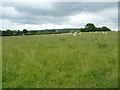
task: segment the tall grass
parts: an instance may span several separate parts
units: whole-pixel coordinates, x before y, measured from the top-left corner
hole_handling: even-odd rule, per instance
[[[72,87],[79,88],[104,88],[117,87],[118,83],[118,42],[117,33],[115,32],[110,32],[106,34],[100,33],[87,33],[77,34],[76,36],[70,35],[55,35],[29,36],[3,37],[3,57],[2,66],[3,70],[2,71],[3,75],[2,84],[3,88],[69,88],[67,87],[72,88]]]
[[[0,89],[2,89],[2,37],[0,37]]]

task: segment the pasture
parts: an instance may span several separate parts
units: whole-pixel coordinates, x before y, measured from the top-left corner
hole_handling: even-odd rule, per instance
[[[64,34],[58,35],[46,35],[16,36],[2,37],[2,87],[5,88],[113,88],[118,87],[118,34],[117,32],[99,33],[93,33],[83,32],[80,34],[76,34],[75,36],[72,34],[66,35],[68,34],[62,35]]]

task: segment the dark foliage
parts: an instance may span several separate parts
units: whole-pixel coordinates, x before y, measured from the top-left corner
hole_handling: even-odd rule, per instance
[[[8,30],[3,30],[1,31],[0,29],[0,37],[1,35],[4,36],[14,36],[29,35],[37,35],[52,34],[56,34],[67,33],[82,32],[88,32],[103,31],[112,31],[107,27],[106,26],[100,27],[94,27],[96,26],[92,23],[87,23],[85,26],[85,28],[71,28],[57,29],[53,29],[39,30],[29,30],[29,31],[25,29],[22,30],[24,31],[16,30],[12,30],[6,29]]]

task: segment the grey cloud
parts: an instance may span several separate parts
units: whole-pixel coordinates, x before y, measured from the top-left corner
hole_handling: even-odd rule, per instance
[[[11,21],[11,22],[25,24],[46,24],[50,23],[55,24],[60,24],[64,22],[66,19],[67,21],[67,18],[63,18],[53,17],[44,16],[36,17],[31,17],[33,16],[27,17],[28,16],[24,17],[26,16],[22,17],[18,17],[20,18],[16,17],[13,18],[9,17],[4,18],[7,19]]]
[[[50,7],[48,2],[48,5],[47,3],[42,5],[43,4],[36,2],[38,3],[33,2],[35,3],[29,2],[31,3],[21,2],[6,2],[5,4],[5,2],[1,4],[3,8],[10,7],[13,7],[16,12],[18,12],[18,15],[14,14],[14,12],[9,14],[12,14],[10,15],[6,13],[8,12],[2,14],[3,18],[3,19],[7,19],[11,21],[12,22],[20,23],[25,24],[45,24],[47,23],[60,24],[67,20],[67,16],[73,15],[76,14],[83,12],[88,12],[97,13],[103,10],[111,8],[117,8],[117,3],[113,2],[55,2],[50,4]],[[113,20],[114,22],[114,17]],[[4,10],[3,12],[5,12]]]
[[[31,17],[30,19],[30,16],[28,20],[28,18],[20,19],[11,19],[12,23],[13,22],[24,24],[47,24],[51,23],[56,24],[54,23],[59,24],[60,24],[66,20],[66,18],[62,18],[61,20],[61,18],[53,17],[44,16],[40,16],[40,17],[35,18],[37,17]]]
[[[117,4],[118,3],[110,3],[106,2],[108,3],[102,2],[97,3],[99,2],[68,2],[70,3],[66,2],[61,2],[59,3],[55,3],[55,6],[57,10],[59,13],[60,15],[60,13],[64,15],[74,14],[75,13],[79,13],[84,11],[85,12],[98,12],[105,9],[110,8],[115,8]]]
[[[1,5],[8,7],[14,7],[18,12],[31,14],[32,15],[40,15],[53,16],[57,17],[58,16],[66,16],[71,15],[77,13],[79,13],[83,11],[92,12],[98,12],[107,8],[115,8],[117,4],[118,3],[113,2],[115,3],[111,2],[98,2],[100,3],[96,2],[56,2],[52,3],[53,9],[45,9],[50,7],[46,7],[49,5],[45,5],[44,8],[42,8],[40,7],[41,3],[39,6],[39,3],[24,3],[24,2],[22,3],[18,2],[20,3],[16,2],[17,3],[13,2],[9,2],[11,3],[4,3]],[[44,6],[44,3],[43,4]]]

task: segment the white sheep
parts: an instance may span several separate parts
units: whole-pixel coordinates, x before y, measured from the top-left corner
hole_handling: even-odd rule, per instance
[[[75,36],[76,36],[76,33],[72,34]]]

